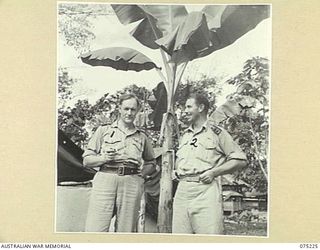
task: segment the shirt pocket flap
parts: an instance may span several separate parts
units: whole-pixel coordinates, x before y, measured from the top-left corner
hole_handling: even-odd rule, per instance
[[[143,145],[142,140],[141,138],[137,138],[133,137],[129,142],[130,143],[134,146],[139,150],[142,151],[142,147]]]
[[[217,144],[214,139],[213,139],[209,137],[208,137],[204,140],[202,140],[204,141],[199,143],[202,144],[203,147],[207,150],[213,150],[217,148]]]
[[[107,137],[105,138],[104,139],[104,143],[111,144],[116,144],[122,141],[121,140],[120,138],[115,138]]]
[[[205,147],[207,150],[213,150],[217,148],[217,145],[210,145],[212,144],[208,145]]]

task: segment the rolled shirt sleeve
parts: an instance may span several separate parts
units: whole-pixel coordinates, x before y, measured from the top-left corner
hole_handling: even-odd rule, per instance
[[[149,176],[153,176],[157,172],[156,165],[155,156],[153,148],[151,143],[149,139],[148,139],[146,135],[145,138],[144,148],[142,154],[142,158],[144,161],[142,167],[142,174],[144,177]]]
[[[99,126],[90,139],[88,143],[87,148],[84,152],[82,156],[83,158],[90,155],[96,155],[100,154],[103,137],[102,132],[102,128],[103,127]]]
[[[232,159],[243,160],[247,161],[247,159],[246,155],[242,150],[239,145],[235,142],[231,136],[226,130],[222,129],[220,134],[219,135],[219,145],[221,149],[225,155],[227,160],[228,161]]]
[[[154,151],[152,145],[150,141],[147,137],[146,135],[145,137],[144,149],[143,152],[142,157],[145,162],[155,161],[155,156]]]

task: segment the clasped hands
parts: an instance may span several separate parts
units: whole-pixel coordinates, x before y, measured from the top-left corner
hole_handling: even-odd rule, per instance
[[[116,156],[118,153],[116,149],[110,149],[106,151],[104,152],[106,153],[102,154],[102,155],[104,162],[107,163],[114,161]]]
[[[200,181],[206,184],[210,184],[214,179],[215,178],[218,176],[214,168],[209,170],[208,170],[200,175]]]

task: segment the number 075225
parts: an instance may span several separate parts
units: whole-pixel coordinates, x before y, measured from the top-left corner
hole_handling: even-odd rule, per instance
[[[318,244],[316,243],[302,243],[298,246],[300,246],[300,248],[309,249],[318,249]]]

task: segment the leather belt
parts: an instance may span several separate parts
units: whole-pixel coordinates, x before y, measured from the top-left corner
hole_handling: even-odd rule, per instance
[[[179,181],[194,182],[199,182],[197,183],[201,182],[200,179],[200,174],[198,175],[192,175],[180,176],[178,177]]]
[[[138,168],[136,164],[121,163],[117,163],[115,164],[105,164],[100,167],[100,171],[102,172],[118,174],[119,176],[130,175],[140,174],[141,172]]]

